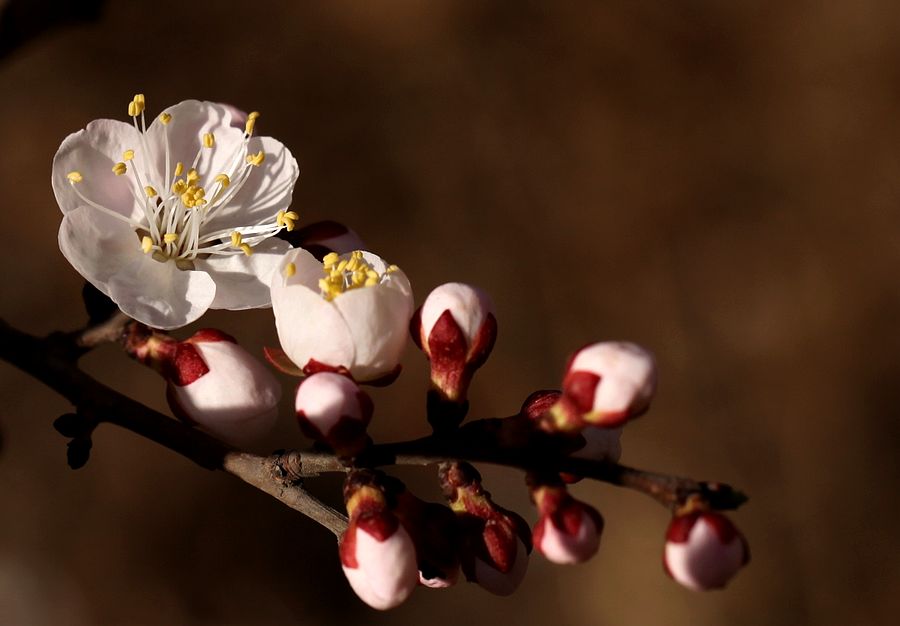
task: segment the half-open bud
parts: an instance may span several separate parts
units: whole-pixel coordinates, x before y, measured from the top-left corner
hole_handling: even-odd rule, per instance
[[[519,515],[493,503],[490,494],[482,488],[480,474],[469,463],[449,462],[441,465],[439,473],[442,489],[456,515],[460,531],[461,562],[463,571],[470,582],[475,582],[488,591],[497,595],[505,596],[513,593],[522,581],[527,570],[528,556],[531,550],[531,534],[527,524]]]
[[[577,351],[570,360],[563,381],[563,397],[554,409],[555,421],[563,430],[580,420],[582,424],[606,427],[620,426],[628,420],[640,415],[648,409],[656,384],[656,371],[653,356],[647,351],[633,343],[621,342],[602,342],[590,345]]]
[[[295,405],[297,419],[300,427],[307,436],[329,446],[341,457],[351,457],[362,451],[369,442],[366,430],[373,414],[373,404],[369,397],[356,383],[346,376],[331,372],[321,372],[312,375],[302,381],[297,390]]]
[[[597,552],[604,523],[602,517],[596,509],[571,497],[562,485],[541,485],[532,489],[532,497],[540,513],[540,517],[533,530],[534,547],[550,561],[559,564],[572,564],[584,562],[589,559]]]
[[[349,474],[343,491],[350,520],[348,527],[340,541],[339,552],[344,573],[356,594],[371,607],[380,610],[393,608],[404,602],[419,582],[415,547],[411,538],[389,505],[395,499],[393,494],[387,492],[382,475],[366,470],[357,470]]]
[[[239,445],[253,442],[268,432],[275,422],[281,391],[280,384],[264,365],[236,343],[234,338],[218,330],[208,329],[199,330],[186,341],[178,341],[164,333],[149,330],[141,325],[133,325],[125,342],[126,351],[133,357],[161,373],[167,381],[167,400],[174,414],[182,420],[196,425],[230,443]]]
[[[664,567],[669,576],[682,585],[692,590],[699,591],[723,588],[742,566],[749,562],[750,555],[746,539],[727,517],[715,511],[695,511],[685,514],[675,514],[667,530],[664,552]]]
[[[413,339],[430,361],[432,386],[428,400],[429,420],[435,428],[444,429],[457,426],[463,419],[468,408],[467,393],[473,374],[487,359],[496,339],[497,325],[490,299],[481,289],[461,283],[447,283],[434,289],[413,317],[410,328]]]

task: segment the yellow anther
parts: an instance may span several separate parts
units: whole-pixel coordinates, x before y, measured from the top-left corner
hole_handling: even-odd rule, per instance
[[[286,265],[283,270],[283,275],[288,278],[292,277],[296,272],[296,265],[291,262]]]
[[[69,181],[73,184],[83,182],[83,177],[81,173],[77,171],[70,171],[66,176]]]
[[[260,117],[260,113],[257,111],[253,111],[248,114],[248,120],[252,120],[254,121]]]
[[[183,194],[187,187],[186,183],[183,180],[179,179],[175,181],[172,187],[172,191],[176,194]]]
[[[260,166],[263,162],[265,158],[265,153],[261,150],[254,155],[247,155],[246,160],[247,163],[254,166]]]
[[[299,219],[299,215],[296,212],[292,211],[288,211],[284,213],[284,217],[291,220],[295,220]]]
[[[228,175],[222,173],[215,177],[214,181],[220,184],[223,188],[227,188],[230,184],[230,179]]]
[[[324,279],[319,279],[318,284],[321,291],[327,295],[328,295],[331,289],[331,286],[328,280],[323,278]]]
[[[184,170],[184,164],[181,162],[177,162],[175,167],[174,174],[175,177],[181,176]]]
[[[145,190],[146,195],[150,198],[152,198],[158,195],[156,190],[154,187],[150,186],[145,186],[144,190]]]
[[[186,178],[188,183],[196,182],[200,178],[199,174],[196,169],[193,168],[188,171]]]
[[[242,242],[242,234],[238,231],[232,231],[231,236],[231,245],[236,248],[241,246]]]
[[[120,176],[125,174],[127,170],[127,165],[123,162],[117,162],[112,168],[113,173],[117,176]]]
[[[174,243],[178,240],[178,236],[179,237],[177,233],[166,233],[163,238],[164,242],[168,244],[170,244]]]
[[[329,269],[337,263],[339,259],[339,255],[335,252],[330,252],[324,256],[323,260],[323,264],[326,269]]]
[[[379,276],[377,272],[373,269],[367,269],[366,274],[367,278],[375,278],[375,279],[379,278]]]
[[[144,236],[141,241],[141,247],[144,253],[149,254],[153,247],[153,241],[150,236]]]
[[[345,269],[347,269],[348,264],[348,260],[345,259],[340,261],[335,269],[336,274],[337,273],[343,273]]]
[[[215,144],[215,137],[213,133],[205,133],[202,138],[203,144],[206,148],[212,148]]]
[[[160,122],[164,125],[168,125],[170,122],[172,118],[171,114],[167,113],[162,113],[159,117]]]
[[[145,98],[144,94],[140,93],[135,95],[133,99],[142,109],[145,105]]]
[[[133,159],[135,154],[133,150],[129,149],[123,152],[123,156],[122,157],[123,161],[129,161]]]
[[[364,286],[368,287],[376,285],[380,282],[378,278],[367,278],[365,281]]]
[[[242,251],[243,251],[246,256],[251,256],[253,253],[252,247],[248,244],[247,243],[243,243],[239,245]]]
[[[385,271],[384,274],[389,274],[395,272],[399,270],[399,266],[391,264]]]
[[[136,117],[139,113],[138,106],[133,99],[128,105],[128,115],[131,117]]]

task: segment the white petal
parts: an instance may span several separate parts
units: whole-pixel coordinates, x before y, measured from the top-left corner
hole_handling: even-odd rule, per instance
[[[388,374],[394,370],[399,362],[408,337],[408,326],[413,310],[413,300],[408,278],[399,270],[387,275],[382,284],[345,291],[331,301],[344,318],[355,345],[355,358],[350,371],[357,380],[372,380]]]
[[[109,295],[108,281],[121,268],[144,256],[139,240],[135,232],[129,225],[90,207],[79,207],[67,212],[62,219],[58,236],[60,250],[73,267],[86,279],[104,293]]]
[[[320,295],[317,284],[318,279],[323,277],[322,264],[304,249],[295,249],[284,256],[272,279],[271,296],[278,334],[282,348],[291,360],[302,368],[312,359],[329,365],[350,367],[354,359],[355,349],[347,324],[335,306]],[[288,263],[294,263],[297,272],[289,278],[284,278],[283,269]],[[316,286],[311,289],[310,283]]]
[[[193,344],[210,370],[188,385],[182,387],[173,385],[180,407],[198,424],[211,433],[231,443],[239,445],[251,443],[267,433],[275,423],[277,405],[281,395],[281,385],[263,364],[238,345],[229,341],[197,342]]]
[[[426,299],[423,305],[421,314],[423,330],[423,337],[427,339],[436,322],[446,310],[450,310],[453,317],[465,336],[469,346],[472,345],[488,313],[493,312],[493,306],[487,294],[480,289],[461,283],[447,283],[435,288]]]
[[[122,160],[122,154],[127,149],[133,149],[137,152],[139,145],[138,132],[130,125],[116,120],[94,120],[84,129],[68,136],[62,143],[53,160],[52,173],[52,185],[57,202],[64,213],[71,211],[84,204],[72,188],[71,184],[66,177],[69,172],[79,171],[85,179],[79,184],[79,191],[92,201],[127,217],[142,217],[143,213],[137,206],[131,189],[136,189],[131,172],[117,177],[112,171],[113,165]],[[128,168],[144,166],[141,156],[137,154],[134,161],[127,163]]]
[[[148,255],[141,255],[127,264],[120,266],[108,282],[109,296],[124,313],[149,326],[165,330],[179,328],[196,320],[208,309],[215,296],[215,284],[207,273],[196,271],[183,271],[176,268],[174,262],[157,262]]]
[[[359,388],[354,382],[345,376],[329,372],[322,372],[313,375],[300,383],[295,400],[295,411],[303,411],[306,417],[323,435],[327,435],[342,416],[363,419],[358,397]]]
[[[381,542],[362,530],[357,530],[356,539],[356,556],[358,568],[343,568],[349,582],[359,597],[373,608],[384,610],[398,606],[410,595],[418,582],[418,573],[415,557],[415,549],[409,536],[400,525],[391,537]]]
[[[665,561],[670,573],[675,580],[686,587],[698,591],[723,587],[744,563],[744,546],[739,536],[735,537],[727,544],[722,543],[713,527],[701,518],[695,523],[688,536],[688,541],[681,543],[668,541],[665,546]]]
[[[518,587],[524,578],[528,564],[528,555],[525,545],[517,537],[517,550],[515,560],[509,572],[503,573],[478,558],[475,559],[475,574],[476,582],[486,590],[496,595],[505,596],[511,595]]]
[[[290,251],[290,244],[285,241],[272,237],[253,247],[253,255],[236,254],[232,255],[212,255],[208,259],[195,262],[197,269],[209,273],[216,285],[216,297],[209,308],[235,310],[266,307],[271,305],[270,285],[285,252]]]
[[[243,131],[231,125],[232,115],[230,109],[217,103],[188,100],[165,109],[172,117],[168,125],[163,125],[157,116],[149,126],[146,135],[153,171],[150,175],[158,189],[165,189],[177,162],[183,162],[186,173],[199,151],[201,156],[196,169],[201,176],[199,184],[208,189],[215,177],[221,173],[231,173],[228,168],[239,149],[239,167],[243,167],[245,153],[242,148]],[[201,148],[204,133],[212,133],[216,139],[213,149]],[[165,150],[166,134],[168,137],[170,156],[170,172],[165,172]]]
[[[296,160],[288,149],[278,141],[270,137],[252,137],[248,144],[248,152],[254,154],[260,150],[265,151],[265,161],[258,167],[252,167],[247,180],[236,195],[228,203],[208,224],[209,230],[228,229],[264,221],[274,221],[275,216],[279,210],[287,210],[290,206],[294,186],[299,176],[299,167]]]

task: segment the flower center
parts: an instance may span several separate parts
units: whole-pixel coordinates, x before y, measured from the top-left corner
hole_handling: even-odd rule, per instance
[[[251,112],[248,116],[241,142],[226,161],[229,165],[221,172],[198,172],[197,168],[204,150],[213,151],[217,149],[214,133],[204,133],[201,138],[201,145],[186,173],[184,162],[178,160],[172,168],[168,127],[173,115],[162,113],[157,120],[162,124],[165,140],[165,171],[163,180],[155,180],[147,169],[141,171],[134,165],[135,149],[127,149],[111,169],[118,176],[131,175],[131,192],[144,214],[138,221],[88,199],[76,186],[85,179],[79,171],[70,172],[67,177],[76,193],[88,206],[126,222],[134,228],[142,251],[161,262],[173,260],[180,269],[192,269],[194,259],[215,255],[252,254],[254,246],[283,229],[291,231],[298,216],[294,211],[279,210],[275,216],[247,226],[225,229],[210,228],[210,221],[228,206],[252,174],[265,160],[265,152],[249,153],[248,147],[259,113]],[[143,94],[136,94],[128,106],[128,112],[140,137],[138,146],[148,158],[144,159],[145,169],[149,159],[144,111],[145,101]]]
[[[342,293],[351,290],[378,285],[385,281],[388,275],[400,269],[395,265],[391,265],[381,274],[364,259],[362,251],[357,250],[351,253],[348,258],[343,258],[335,252],[327,254],[323,260],[323,269],[325,277],[317,281],[322,294],[327,301],[331,301]],[[297,271],[293,263],[289,263],[284,269],[284,273],[288,278]]]

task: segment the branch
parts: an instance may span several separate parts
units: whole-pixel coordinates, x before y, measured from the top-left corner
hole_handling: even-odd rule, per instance
[[[347,465],[331,454],[312,451],[288,451],[264,457],[235,449],[203,432],[190,427],[127,397],[93,379],[78,368],[77,359],[88,347],[120,338],[129,319],[117,313],[107,322],[78,333],[56,333],[42,339],[23,333],[0,320],[0,357],[57,391],[77,407],[80,415],[96,424],[106,422],[125,428],[185,456],[204,468],[228,472],[320,523],[338,536],[346,526],[346,518],[318,500],[302,488],[302,479],[323,473],[348,471]],[[557,438],[526,432],[521,423],[511,419],[485,419],[472,422],[450,435],[432,436],[410,441],[373,445],[354,461],[357,466],[429,465],[455,459],[514,467],[528,471],[573,474],[640,491],[671,508],[684,504],[690,497],[700,497],[713,509],[735,509],[746,501],[745,495],[727,485],[647,472],[615,463],[569,457]]]

